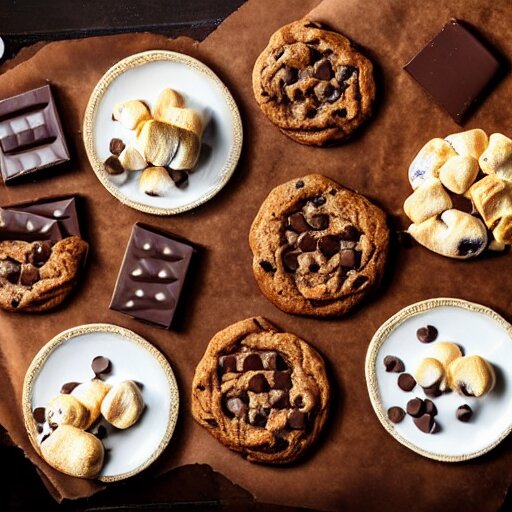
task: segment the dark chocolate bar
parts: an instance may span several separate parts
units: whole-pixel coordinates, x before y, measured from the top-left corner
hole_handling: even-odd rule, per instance
[[[151,228],[135,224],[125,253],[124,258],[117,280],[110,308],[138,319],[153,323],[166,328],[170,327],[174,316],[194,249],[189,245]]]
[[[0,101],[0,169],[3,179],[6,184],[15,178],[41,169],[69,161],[70,157],[63,134],[60,121],[49,84],[44,86]]]
[[[58,221],[30,213],[0,208],[0,240],[17,240],[31,242],[38,240],[51,240],[55,241],[63,238]]]
[[[452,20],[403,68],[453,117],[456,122],[460,124],[469,108],[482,97],[482,93],[497,76],[500,70],[500,62],[487,48],[480,40],[456,20]]]

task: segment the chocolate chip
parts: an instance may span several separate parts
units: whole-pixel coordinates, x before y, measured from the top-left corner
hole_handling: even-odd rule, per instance
[[[270,273],[274,273],[276,270],[272,265],[271,263],[266,260],[260,260],[259,264],[263,270]]]
[[[430,397],[431,398],[435,398],[441,395],[442,393],[439,387],[439,383],[435,383],[435,384],[429,387],[426,387],[422,388],[426,396]]]
[[[413,417],[417,418],[421,416],[426,412],[424,403],[422,399],[416,397],[412,399],[407,402],[406,410],[409,415]]]
[[[182,170],[168,169],[168,172],[171,178],[176,185],[176,186],[181,188],[187,185],[188,183],[188,173]]]
[[[462,394],[468,397],[473,397],[474,395],[472,392],[468,391],[467,387],[465,383],[460,383],[458,386],[459,389]]]
[[[417,418],[413,418],[414,423],[419,430],[425,433],[434,433],[436,429],[437,425],[434,419],[431,415],[427,414],[423,414],[423,415]]]
[[[260,427],[265,427],[267,422],[267,418],[264,414],[260,413],[256,413],[253,420],[253,425]]]
[[[311,263],[309,266],[309,271],[313,273],[315,273],[319,271],[320,270],[320,266],[316,263]]]
[[[356,278],[351,286],[355,289],[359,288],[365,284],[369,279],[367,276],[361,275]]]
[[[347,116],[347,112],[346,108],[340,108],[342,109],[338,109],[333,112],[334,115],[340,117],[344,118]]]
[[[335,196],[337,194],[337,190],[335,189],[331,189],[329,192],[330,195]]]
[[[298,233],[302,233],[308,231],[310,228],[304,217],[302,213],[298,212],[289,216],[288,221],[289,227],[294,231]]]
[[[41,242],[35,242],[33,245],[32,250],[29,256],[29,262],[36,267],[40,267],[47,262],[51,254],[51,243],[47,241]]]
[[[274,57],[276,61],[280,59],[284,54],[284,49],[281,48],[277,50],[275,55]]]
[[[283,254],[283,264],[286,270],[290,272],[295,272],[298,268],[299,267],[298,256],[300,253],[296,251],[288,251]]]
[[[104,425],[99,425],[95,434],[96,437],[101,440],[107,437],[107,430]]]
[[[244,416],[247,410],[247,407],[240,398],[237,397],[233,398],[229,398],[226,403],[226,407],[234,416],[239,418]]]
[[[11,300],[11,307],[16,308],[18,307],[20,303],[19,299],[15,298]]]
[[[333,77],[333,72],[331,64],[328,59],[324,59],[317,62],[314,69],[313,74],[314,77],[320,80],[329,80]]]
[[[303,180],[298,180],[295,184],[295,188],[299,189],[304,187],[305,185]]]
[[[300,89],[295,89],[295,90],[293,93],[293,100],[296,101],[303,101],[304,99],[304,95],[302,90]]]
[[[249,355],[245,357],[243,364],[243,372],[250,371],[263,370],[263,364],[261,359],[259,355],[257,354],[249,354]]]
[[[208,418],[210,419],[206,419],[206,423],[210,425],[210,426],[214,428],[218,427],[218,424],[216,420],[214,419]]]
[[[286,390],[292,388],[291,374],[285,371],[276,371],[273,375],[274,379],[274,383],[273,388],[276,389],[282,389]]]
[[[60,393],[63,394],[69,394],[81,383],[77,382],[68,382],[64,384],[63,384],[60,390]]]
[[[298,410],[292,410],[288,417],[288,423],[287,421],[288,426],[292,429],[299,430],[305,430],[307,423],[307,417],[305,413]]]
[[[474,254],[481,248],[482,244],[482,240],[468,239],[463,239],[458,243],[457,251],[458,255],[463,256]]]
[[[320,60],[323,56],[321,52],[315,48],[311,46],[309,46],[310,50],[310,63],[312,64]]]
[[[249,391],[256,393],[261,393],[269,391],[270,388],[269,384],[264,375],[260,374],[256,374],[251,377],[248,383],[248,387]]]
[[[464,422],[469,422],[472,416],[473,412],[470,406],[466,404],[459,406],[456,411],[456,417],[459,421]]]
[[[423,343],[429,343],[435,340],[438,335],[438,331],[435,327],[431,325],[427,325],[426,327],[422,327],[417,330],[416,335],[418,340]]]
[[[294,403],[295,407],[300,408],[304,407],[305,404],[304,403],[302,395],[299,395],[295,398]]]
[[[329,225],[329,215],[325,214],[317,214],[310,216],[307,221],[308,223],[313,229],[318,230],[326,230]]]
[[[389,355],[384,358],[383,362],[387,372],[401,373],[405,370],[405,366],[402,360],[395,356],[394,356]]]
[[[283,356],[279,353],[277,353],[276,356],[276,369],[280,371],[284,371],[289,369],[287,368],[289,368],[287,363]]]
[[[106,374],[110,373],[112,368],[111,361],[107,358],[103,356],[96,356],[92,361],[91,365],[93,372],[97,375]]]
[[[121,139],[117,138],[112,138],[109,145],[109,149],[112,155],[119,156],[124,149],[125,145]]]
[[[276,399],[271,399],[271,404],[273,408],[281,410],[284,409],[289,408],[290,405],[289,402],[288,394],[284,393],[280,396],[275,398]]]
[[[41,434],[43,431],[44,430],[42,426],[41,425],[37,425],[37,428],[36,429],[39,434]]]
[[[427,398],[423,401],[425,408],[425,412],[426,414],[430,414],[432,416],[436,416],[438,412],[436,407],[433,401]]]
[[[311,252],[316,250],[317,246],[317,242],[316,238],[315,238],[308,233],[304,233],[299,236],[298,241],[298,248],[303,252]]]
[[[404,418],[405,416],[405,412],[401,407],[395,406],[393,406],[388,409],[387,414],[388,417],[391,422],[397,424],[401,422]]]
[[[319,240],[318,244],[318,248],[323,255],[328,259],[335,255],[340,249],[340,245],[338,236],[333,235],[326,235]]]
[[[104,168],[106,172],[110,175],[118,175],[123,173],[124,169],[122,165],[117,156],[109,156],[104,163]]]
[[[34,419],[36,422],[41,424],[45,422],[45,408],[43,407],[38,407],[34,409],[32,414],[33,414]]]
[[[297,82],[299,74],[298,75],[298,70],[295,68],[285,67],[284,69],[283,80],[286,85],[290,85],[296,82]]]
[[[29,264],[22,267],[19,280],[21,285],[29,287],[36,283],[40,279],[39,270],[31,264]]]
[[[314,108],[309,108],[306,113],[306,117],[311,119],[315,117],[317,113],[317,110]]]
[[[232,355],[227,355],[225,356],[221,356],[219,359],[219,364],[222,369],[224,373],[229,372],[236,372],[237,360],[236,356]]]
[[[311,202],[315,207],[319,207],[325,204],[326,203],[326,199],[322,196],[315,196],[311,201]]]
[[[400,389],[407,392],[412,391],[412,389],[416,386],[416,382],[413,376],[407,373],[402,373],[398,378],[397,383]]]
[[[341,91],[340,89],[333,86],[330,86],[329,92],[326,91],[326,101],[330,103],[332,103],[336,101],[341,95]]]
[[[345,249],[340,251],[340,263],[342,267],[351,268],[355,268],[356,266],[356,252],[352,249]]]
[[[354,226],[350,225],[343,227],[343,230],[340,235],[340,238],[345,241],[352,241],[356,242],[358,241],[360,237],[360,233]]]
[[[15,284],[17,283],[20,275],[21,267],[19,263],[13,260],[8,259],[0,261],[0,278],[6,278],[10,283]]]
[[[357,69],[353,66],[342,66],[337,70],[336,75],[336,80],[340,83],[345,81],[351,77],[352,75],[356,70]]]

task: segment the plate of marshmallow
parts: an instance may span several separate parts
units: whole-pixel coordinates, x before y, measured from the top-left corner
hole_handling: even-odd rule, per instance
[[[109,324],[88,324],[66,330],[47,343],[34,358],[25,376],[22,404],[25,424],[31,442],[36,451],[50,466],[67,475],[109,482],[121,480],[137,474],[158,458],[172,437],[178,416],[179,400],[177,384],[172,369],[163,355],[148,342],[128,329]]]
[[[402,444],[425,457],[446,462],[464,461],[484,454],[499,444],[512,430],[512,326],[492,310],[484,306],[458,299],[436,298],[413,304],[396,313],[377,330],[369,346],[366,359],[366,377],[369,394],[374,410],[385,429]]]
[[[210,68],[194,58],[175,52],[154,50],[133,55],[122,60],[109,69],[96,85],[86,108],[83,133],[85,148],[94,172],[107,190],[123,203],[138,210],[157,215],[170,215],[189,210],[211,199],[227,182],[236,168],[242,147],[242,123],[236,103],[226,87]]]

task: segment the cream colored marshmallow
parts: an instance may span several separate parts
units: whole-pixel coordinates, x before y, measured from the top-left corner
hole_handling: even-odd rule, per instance
[[[488,136],[482,129],[472,129],[466,131],[448,135],[445,139],[460,156],[470,156],[477,160],[487,147],[488,143]]]
[[[479,159],[479,164],[483,172],[487,174],[495,174],[500,178],[510,181],[512,181],[512,140],[504,135],[497,133],[493,133],[489,139],[489,144],[487,148],[482,154]]]
[[[139,100],[129,100],[117,104],[114,108],[112,115],[113,119],[118,121],[126,128],[134,131],[141,122],[151,119],[151,114],[146,104]]]
[[[474,182],[478,174],[479,170],[478,161],[471,156],[462,156],[456,155],[447,160],[447,161],[439,170],[439,178],[444,186],[453,193],[458,194],[464,194]]]
[[[433,216],[440,214],[444,211],[452,207],[452,202],[450,197],[444,188],[441,182],[438,178],[428,178],[408,197],[404,203],[404,211],[409,218],[415,223],[420,223]]]

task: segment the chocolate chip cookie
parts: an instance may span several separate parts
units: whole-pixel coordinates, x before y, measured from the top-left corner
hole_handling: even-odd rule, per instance
[[[192,387],[192,413],[196,421],[227,447],[243,454],[249,461],[276,464],[288,463],[298,458],[317,438],[326,420],[329,397],[329,386],[322,358],[311,346],[293,334],[280,332],[276,327],[262,317],[255,317],[238,322],[217,333],[211,340],[203,357],[196,369]]]
[[[259,56],[254,66],[252,79],[255,99],[266,116],[288,136],[299,143],[319,146],[345,139],[355,131],[371,114],[376,89],[374,80],[372,63],[355,48],[350,40],[335,32],[323,28],[317,23],[304,19],[284,26],[272,35],[268,45]]]
[[[72,236],[56,242],[46,241],[30,242],[10,240],[0,241],[0,308],[10,311],[18,311],[39,312],[48,310],[60,304],[70,292],[77,279],[82,262],[87,252],[88,244],[78,237]]]
[[[263,203],[251,227],[249,241],[253,256],[253,272],[263,294],[280,309],[289,313],[318,316],[334,316],[344,314],[363,299],[380,281],[383,274],[389,245],[389,234],[385,214],[366,198],[343,187],[322,175],[310,175],[284,183],[272,190]]]

